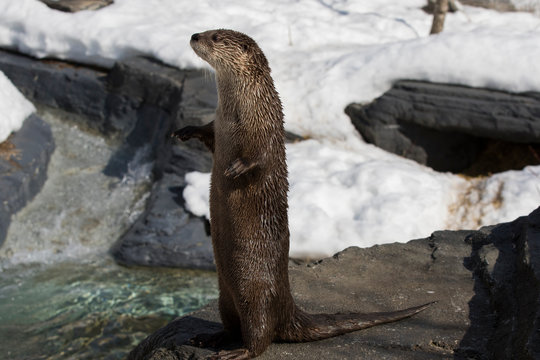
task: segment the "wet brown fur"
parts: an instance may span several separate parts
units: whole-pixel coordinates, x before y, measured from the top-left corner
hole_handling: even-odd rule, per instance
[[[290,292],[288,273],[289,238],[287,193],[288,185],[282,105],[274,86],[267,60],[255,41],[246,35],[232,30],[213,30],[193,35],[190,43],[195,52],[215,69],[218,89],[218,104],[215,121],[202,127],[187,127],[176,131],[174,135],[183,140],[194,137],[202,140],[213,153],[210,198],[211,232],[220,291],[219,309],[225,331],[213,336],[199,336],[192,341],[201,346],[216,346],[224,340],[241,336],[245,348],[217,353],[213,358],[226,359],[248,359],[259,355],[274,341],[298,342],[319,340],[382,323],[396,321],[413,315],[425,309],[427,305],[389,313],[361,314],[312,315],[305,313],[295,305]]]

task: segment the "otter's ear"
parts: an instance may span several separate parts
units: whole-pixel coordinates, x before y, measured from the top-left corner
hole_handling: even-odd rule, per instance
[[[249,46],[247,44],[243,44],[242,47],[243,51],[246,52],[249,50]]]

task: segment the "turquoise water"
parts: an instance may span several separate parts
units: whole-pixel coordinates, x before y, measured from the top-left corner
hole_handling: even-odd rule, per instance
[[[102,261],[83,264],[68,262],[52,265],[20,265],[0,273],[0,359],[121,359],[143,338],[172,319],[199,308],[217,296],[215,273],[170,269],[124,268],[117,265],[111,260],[107,259]]]
[[[117,266],[108,254],[110,247],[133,223],[144,209],[151,184],[151,164],[143,162],[144,152],[128,164],[128,172],[122,179],[104,176],[103,169],[119,144],[113,139],[108,139],[78,127],[68,114],[41,108],[39,115],[51,125],[57,146],[48,167],[48,179],[40,193],[23,209],[13,217],[5,243],[0,248],[0,359],[121,359],[142,339],[175,317],[200,308],[217,296],[217,283],[215,273],[174,269],[128,268]]]

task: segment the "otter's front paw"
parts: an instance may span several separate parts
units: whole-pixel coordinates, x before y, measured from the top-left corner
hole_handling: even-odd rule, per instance
[[[245,161],[239,158],[240,159],[237,159],[225,170],[224,175],[235,179],[244,174],[248,172],[252,167],[252,166],[247,165]]]
[[[179,139],[183,141],[189,140],[191,138],[196,137],[196,133],[197,131],[196,127],[192,126],[187,126],[185,127],[177,130],[172,133],[171,136]]]

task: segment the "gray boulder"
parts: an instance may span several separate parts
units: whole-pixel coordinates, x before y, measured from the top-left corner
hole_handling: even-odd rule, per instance
[[[390,90],[369,104],[351,104],[345,110],[356,128],[367,142],[372,143],[386,150],[411,159],[440,171],[448,171],[459,172],[471,165],[485,146],[485,139],[492,139],[511,143],[530,144],[540,144],[540,93],[530,93],[514,94],[498,91],[461,86],[413,81],[397,81]]]
[[[540,355],[540,207],[528,216],[520,218],[512,222],[484,228],[478,231],[438,231],[426,239],[414,240],[404,244],[389,244],[363,249],[352,247],[326,259],[306,264],[290,263],[289,270],[293,295],[300,307],[312,313],[360,311],[365,312],[392,310],[435,300],[439,302],[413,318],[352,333],[323,341],[299,344],[272,344],[260,359],[426,359],[538,359]],[[203,309],[173,321],[149,336],[130,353],[128,359],[203,359],[217,349],[199,349],[186,344],[189,339],[198,333],[212,333],[221,329],[217,306],[216,301]]]
[[[186,211],[182,193],[186,185],[184,177],[187,172],[194,171],[209,172],[211,167],[211,155],[201,143],[196,140],[191,140],[186,143],[178,142],[167,136],[156,159],[161,162],[159,179],[154,185],[145,211],[126,234],[122,236],[112,248],[111,253],[118,263],[125,265],[161,266],[206,269],[215,269],[208,222],[203,218],[197,217]],[[213,119],[217,96],[214,82],[203,73],[198,71],[185,71],[181,82],[177,82],[181,94],[172,112],[172,122],[171,129],[177,129],[187,125],[201,125]],[[163,72],[156,69],[150,73],[154,77]],[[169,92],[176,95],[176,91],[171,87]],[[167,86],[159,86],[163,89]]]
[[[209,234],[209,227],[203,219],[194,216],[185,210],[182,192],[186,185],[184,176],[187,171],[208,171],[211,162],[210,155],[200,150],[194,150],[184,145],[171,147],[172,155],[171,161],[167,164],[162,178],[154,184],[145,211],[130,229],[119,240],[111,250],[112,255],[119,264],[128,265],[161,266],[206,269],[215,270],[211,240]]]

